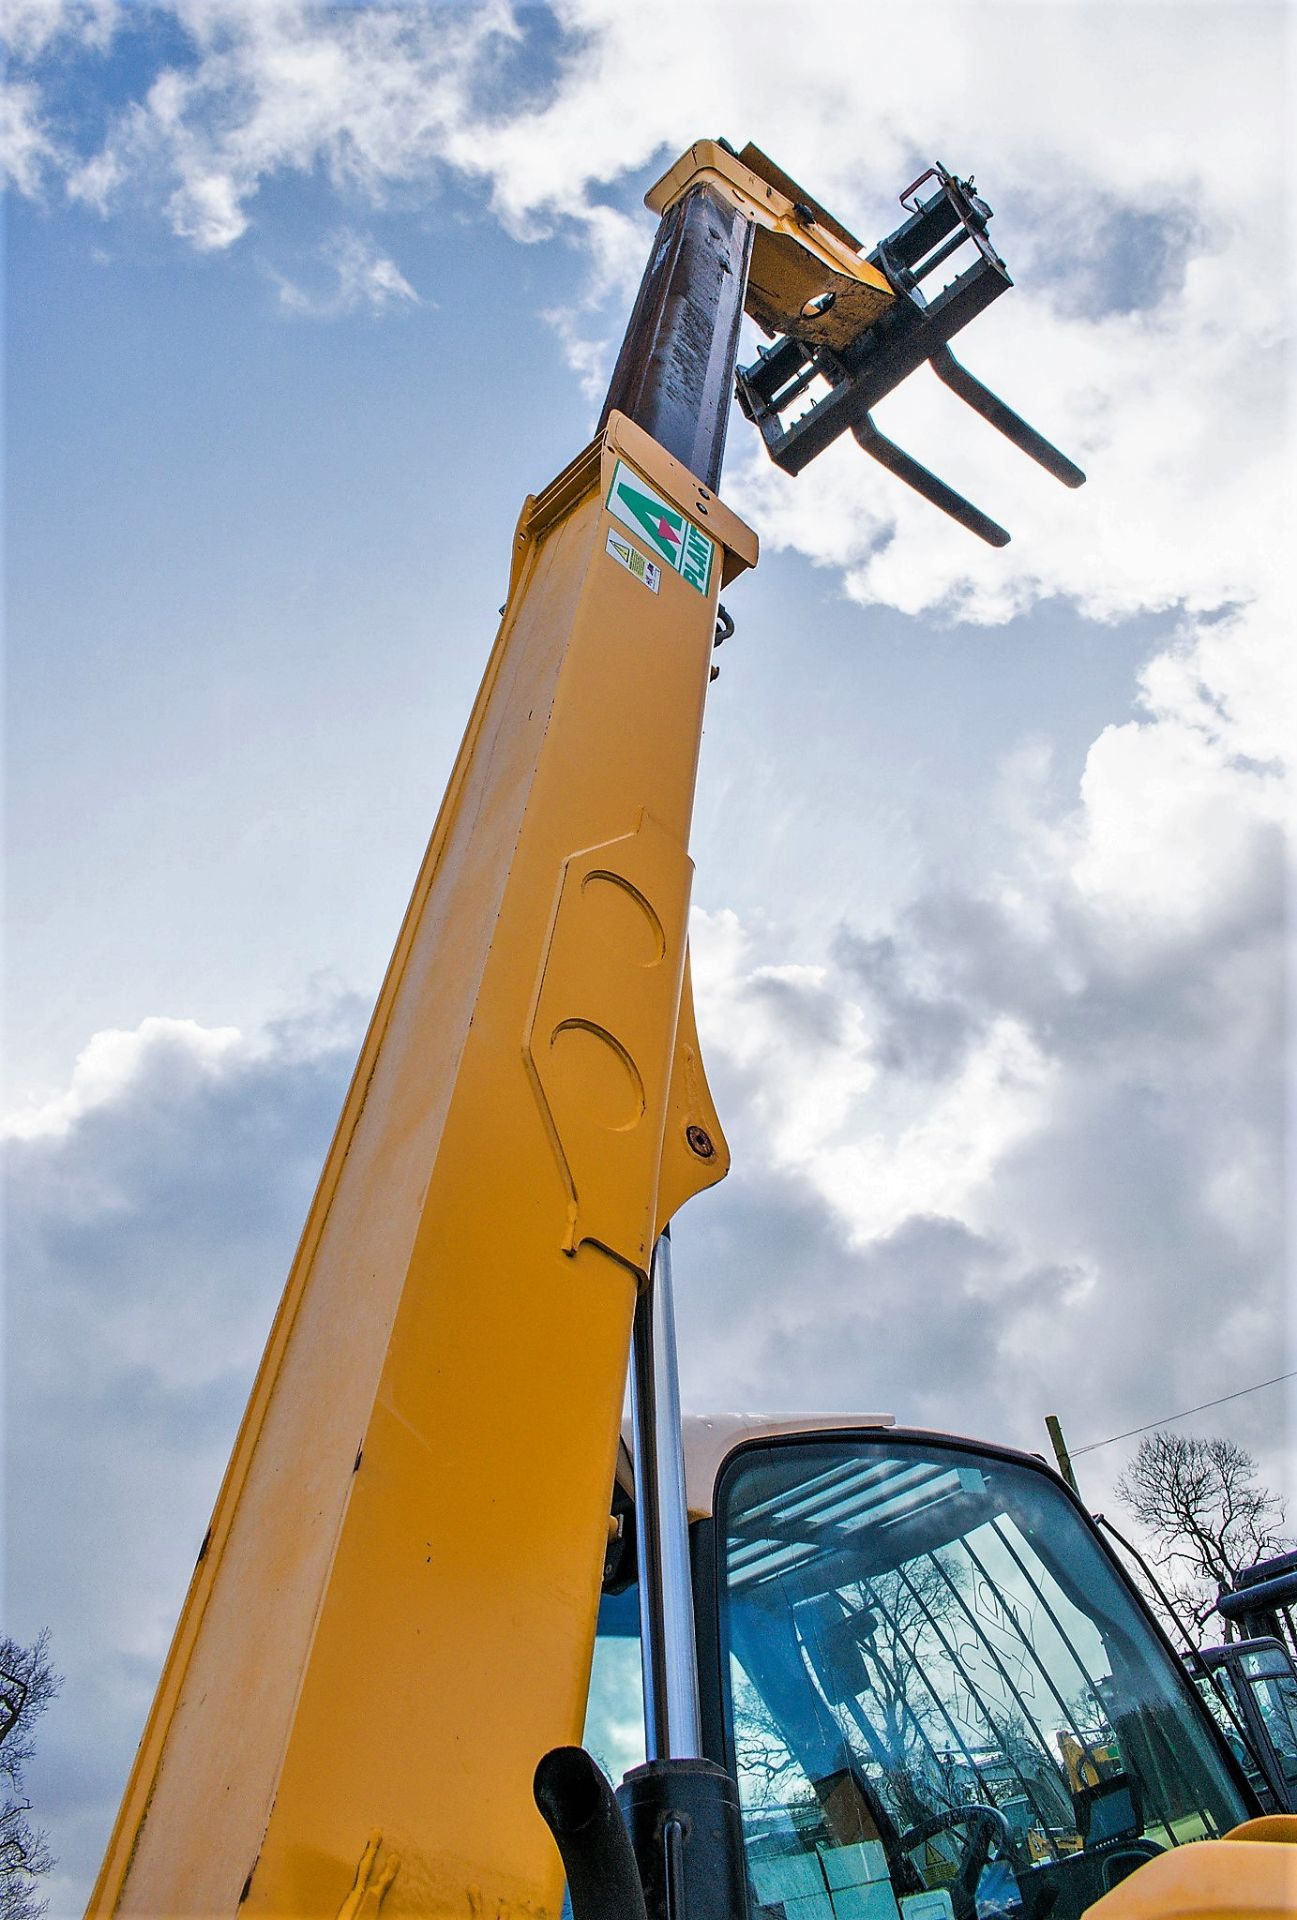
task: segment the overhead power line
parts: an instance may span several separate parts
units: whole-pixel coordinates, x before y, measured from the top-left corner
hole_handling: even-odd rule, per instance
[[[1109,1445],[1117,1441],[1151,1431],[1194,1414],[1261,1390],[1297,1376],[1297,1368],[1268,1380],[1206,1402],[1158,1420],[1100,1441],[1070,1448],[1072,1458]]]

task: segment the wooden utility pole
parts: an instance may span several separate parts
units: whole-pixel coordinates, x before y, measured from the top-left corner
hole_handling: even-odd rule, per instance
[[[1080,1493],[1059,1420],[1055,1414],[1046,1414],[1045,1422],[1060,1474],[1072,1490],[1079,1498]]]

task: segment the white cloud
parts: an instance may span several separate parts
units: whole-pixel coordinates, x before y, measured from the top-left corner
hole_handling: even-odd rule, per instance
[[[607,389],[615,345],[609,338],[591,338],[585,330],[586,318],[580,307],[547,309],[541,316],[555,331],[565,364],[577,376],[582,393],[594,404],[599,403]]]
[[[110,42],[120,18],[118,0],[5,0],[0,12],[0,34],[11,55],[29,61],[40,58],[61,42],[72,41],[102,51]]]
[[[180,0],[170,11],[190,42],[190,59],[159,71],[145,92],[117,115],[102,146],[69,173],[70,192],[106,210],[134,189],[162,189],[166,215],[177,234],[209,252],[229,247],[248,230],[251,205],[265,182],[279,175],[323,173],[338,191],[373,201],[400,183],[430,184],[470,110],[478,71],[491,54],[517,37],[512,16],[500,0],[471,7],[317,7],[291,0]]]
[[[0,179],[12,184],[21,193],[33,197],[38,193],[45,165],[57,158],[57,150],[42,117],[40,92],[33,82],[15,82],[6,83],[0,99]]]
[[[167,210],[176,233],[192,241],[202,251],[222,250],[240,238],[247,228],[248,223],[236,183],[226,173],[204,170],[199,160],[186,166],[183,184],[174,191],[167,202]],[[120,179],[122,170],[107,157],[107,164],[113,179]]]
[[[1198,731],[1173,717],[1151,724],[1135,722],[1106,728],[1091,748],[1082,785],[1081,841],[1071,876],[1078,893],[1114,943],[1160,946],[1227,920],[1237,905],[1248,911],[1257,888],[1264,890],[1273,878],[1273,851],[1261,827],[1280,818],[1276,778],[1246,766]]]
[[[728,5],[668,6],[655,32],[614,0],[562,0],[556,11],[565,33],[553,74],[511,82],[525,28],[506,6],[314,7],[292,0],[180,0],[172,9],[193,50],[118,114],[101,146],[71,166],[69,191],[105,208],[137,189],[157,190],[175,232],[205,251],[226,249],[246,233],[261,186],[282,174],[325,175],[341,195],[377,202],[412,183],[428,191],[448,168],[487,187],[496,216],[524,239],[565,227],[588,255],[586,290],[554,319],[572,367],[591,389],[604,369],[652,224],[615,202],[626,177],[708,129],[756,135],[870,238],[895,222],[894,192],[929,154],[979,170],[1002,213],[994,230],[1023,283],[975,326],[971,363],[1092,470],[1089,488],[1068,496],[922,373],[882,408],[890,429],[1010,525],[1016,544],[992,554],[845,445],[791,483],[751,448],[729,484],[770,545],[790,545],[842,571],[847,593],[861,601],[994,623],[1059,593],[1099,620],[1177,606],[1202,611],[1276,592],[1285,471],[1278,363],[1285,325],[1282,276],[1257,270],[1276,245],[1268,183],[1282,121],[1283,11],[1203,10],[1170,55],[1162,11],[1083,6],[930,9],[920,75],[909,21],[879,10],[836,9],[830,72],[819,35],[784,34],[774,61],[765,37],[736,34]],[[15,45],[30,63],[76,27],[100,45],[120,12],[54,6],[20,5]],[[16,171],[28,191],[50,158],[31,81],[20,79]],[[392,298],[406,285],[392,264]]]
[[[69,1087],[40,1104],[4,1116],[0,1133],[18,1140],[65,1136],[84,1116],[119,1099],[149,1063],[155,1071],[164,1059],[189,1071],[211,1073],[240,1045],[242,1038],[237,1027],[205,1028],[191,1020],[153,1016],[133,1030],[106,1030],[94,1035],[78,1057]]]
[[[753,965],[735,917],[694,914],[694,940],[700,951],[699,1005],[711,1046],[719,1046],[746,1077],[744,1107],[751,1145],[780,1172],[798,1176],[832,1208],[855,1245],[887,1237],[914,1215],[957,1217],[977,1227],[982,1193],[1002,1158],[1039,1124],[1050,1088],[1047,1064],[1019,1019],[995,1019],[937,1093],[928,1079],[887,1073],[879,1063],[865,1003],[824,965]]]
[[[701,1033],[740,1171],[722,1208],[763,1208],[761,1231],[743,1249],[750,1332],[728,1349],[720,1327],[694,1368],[695,1405],[706,1368],[752,1400],[773,1386],[783,1405],[823,1403],[857,1379],[868,1403],[1027,1439],[1022,1414],[1075,1410],[1078,1441],[1122,1430],[1278,1371],[1285,1277],[1282,796],[1276,718],[1238,672],[1233,637],[1246,660],[1257,612],[1187,623],[1144,672],[1138,711],[1093,742],[1077,791],[1060,805],[1047,753],[1028,742],[1005,762],[997,833],[981,868],[923,883],[893,926],[842,930],[827,959],[814,929],[770,964],[769,941],[725,913],[695,916],[694,941]],[[1220,1415],[1280,1482],[1287,1467],[1276,1397]],[[780,1206],[798,1223],[782,1268],[755,1252]],[[968,1373],[963,1349],[974,1304],[985,1315]],[[893,1292],[887,1321],[867,1289],[884,1282]],[[808,1218],[819,1219],[807,1260],[798,1257]],[[1214,694],[1208,676],[1220,660],[1229,663]],[[910,1317],[930,1338],[909,1346]],[[706,1250],[716,1229],[697,1221]]]
[[[13,71],[14,63],[33,65],[65,50],[69,43],[99,53],[109,46],[120,17],[116,0],[4,0],[0,10],[0,55],[5,56],[3,77],[0,81],[0,182],[33,199],[41,194],[48,178],[79,164],[49,124],[42,87],[34,78]]]
[[[779,540],[844,570],[847,593],[860,602],[992,623],[1011,618],[1048,594],[1065,594],[1092,619],[1109,620],[1180,605],[1200,611],[1251,598],[1275,582],[1278,517],[1286,483],[1279,357],[1270,337],[1278,309],[1238,314],[1227,293],[1247,274],[1259,234],[1243,221],[1210,261],[1214,272],[1149,311],[1093,319],[1060,313],[1047,285],[1009,293],[955,345],[975,371],[1089,469],[1089,484],[1073,495],[1049,479],[922,371],[879,408],[885,431],[1009,527],[1014,543],[1002,552],[985,547],[876,467],[847,439],[794,482],[752,457],[737,479],[744,510]]]
[[[162,1017],[92,1039],[63,1098],[9,1128],[6,1235],[8,1390],[6,1627],[22,1636],[49,1624],[66,1688],[43,1725],[30,1786],[55,1838],[54,1911],[80,1912],[108,1830],[355,1054],[362,1011],[348,998],[326,1000],[256,1036]]]
[[[417,293],[391,259],[380,252],[373,240],[345,228],[334,234],[320,252],[333,281],[324,291],[310,291],[279,275],[279,299],[284,311],[308,317],[331,318],[364,309],[377,316],[397,307],[421,304]]]

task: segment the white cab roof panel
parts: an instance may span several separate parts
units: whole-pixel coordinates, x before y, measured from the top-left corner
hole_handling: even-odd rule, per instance
[[[725,1457],[741,1443],[784,1434],[820,1433],[889,1428],[896,1424],[891,1413],[822,1413],[782,1414],[735,1413],[684,1415],[682,1422],[687,1506],[691,1520],[712,1515],[716,1479]],[[632,1430],[628,1419],[622,1426],[622,1456],[618,1471],[630,1490]]]

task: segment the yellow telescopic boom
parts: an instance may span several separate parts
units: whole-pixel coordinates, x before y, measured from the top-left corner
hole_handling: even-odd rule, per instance
[[[522,512],[500,631],[365,1044],[198,1563],[90,1911],[95,1914],[338,1915],[367,1885],[386,1915],[557,1914],[562,1886],[558,1858],[530,1794],[537,1758],[581,1733],[635,1300],[660,1230],[689,1195],[722,1177],[728,1157],[698,1058],[686,963],[690,816],[720,587],[757,558],[755,536],[680,460],[615,409],[595,442]]]

